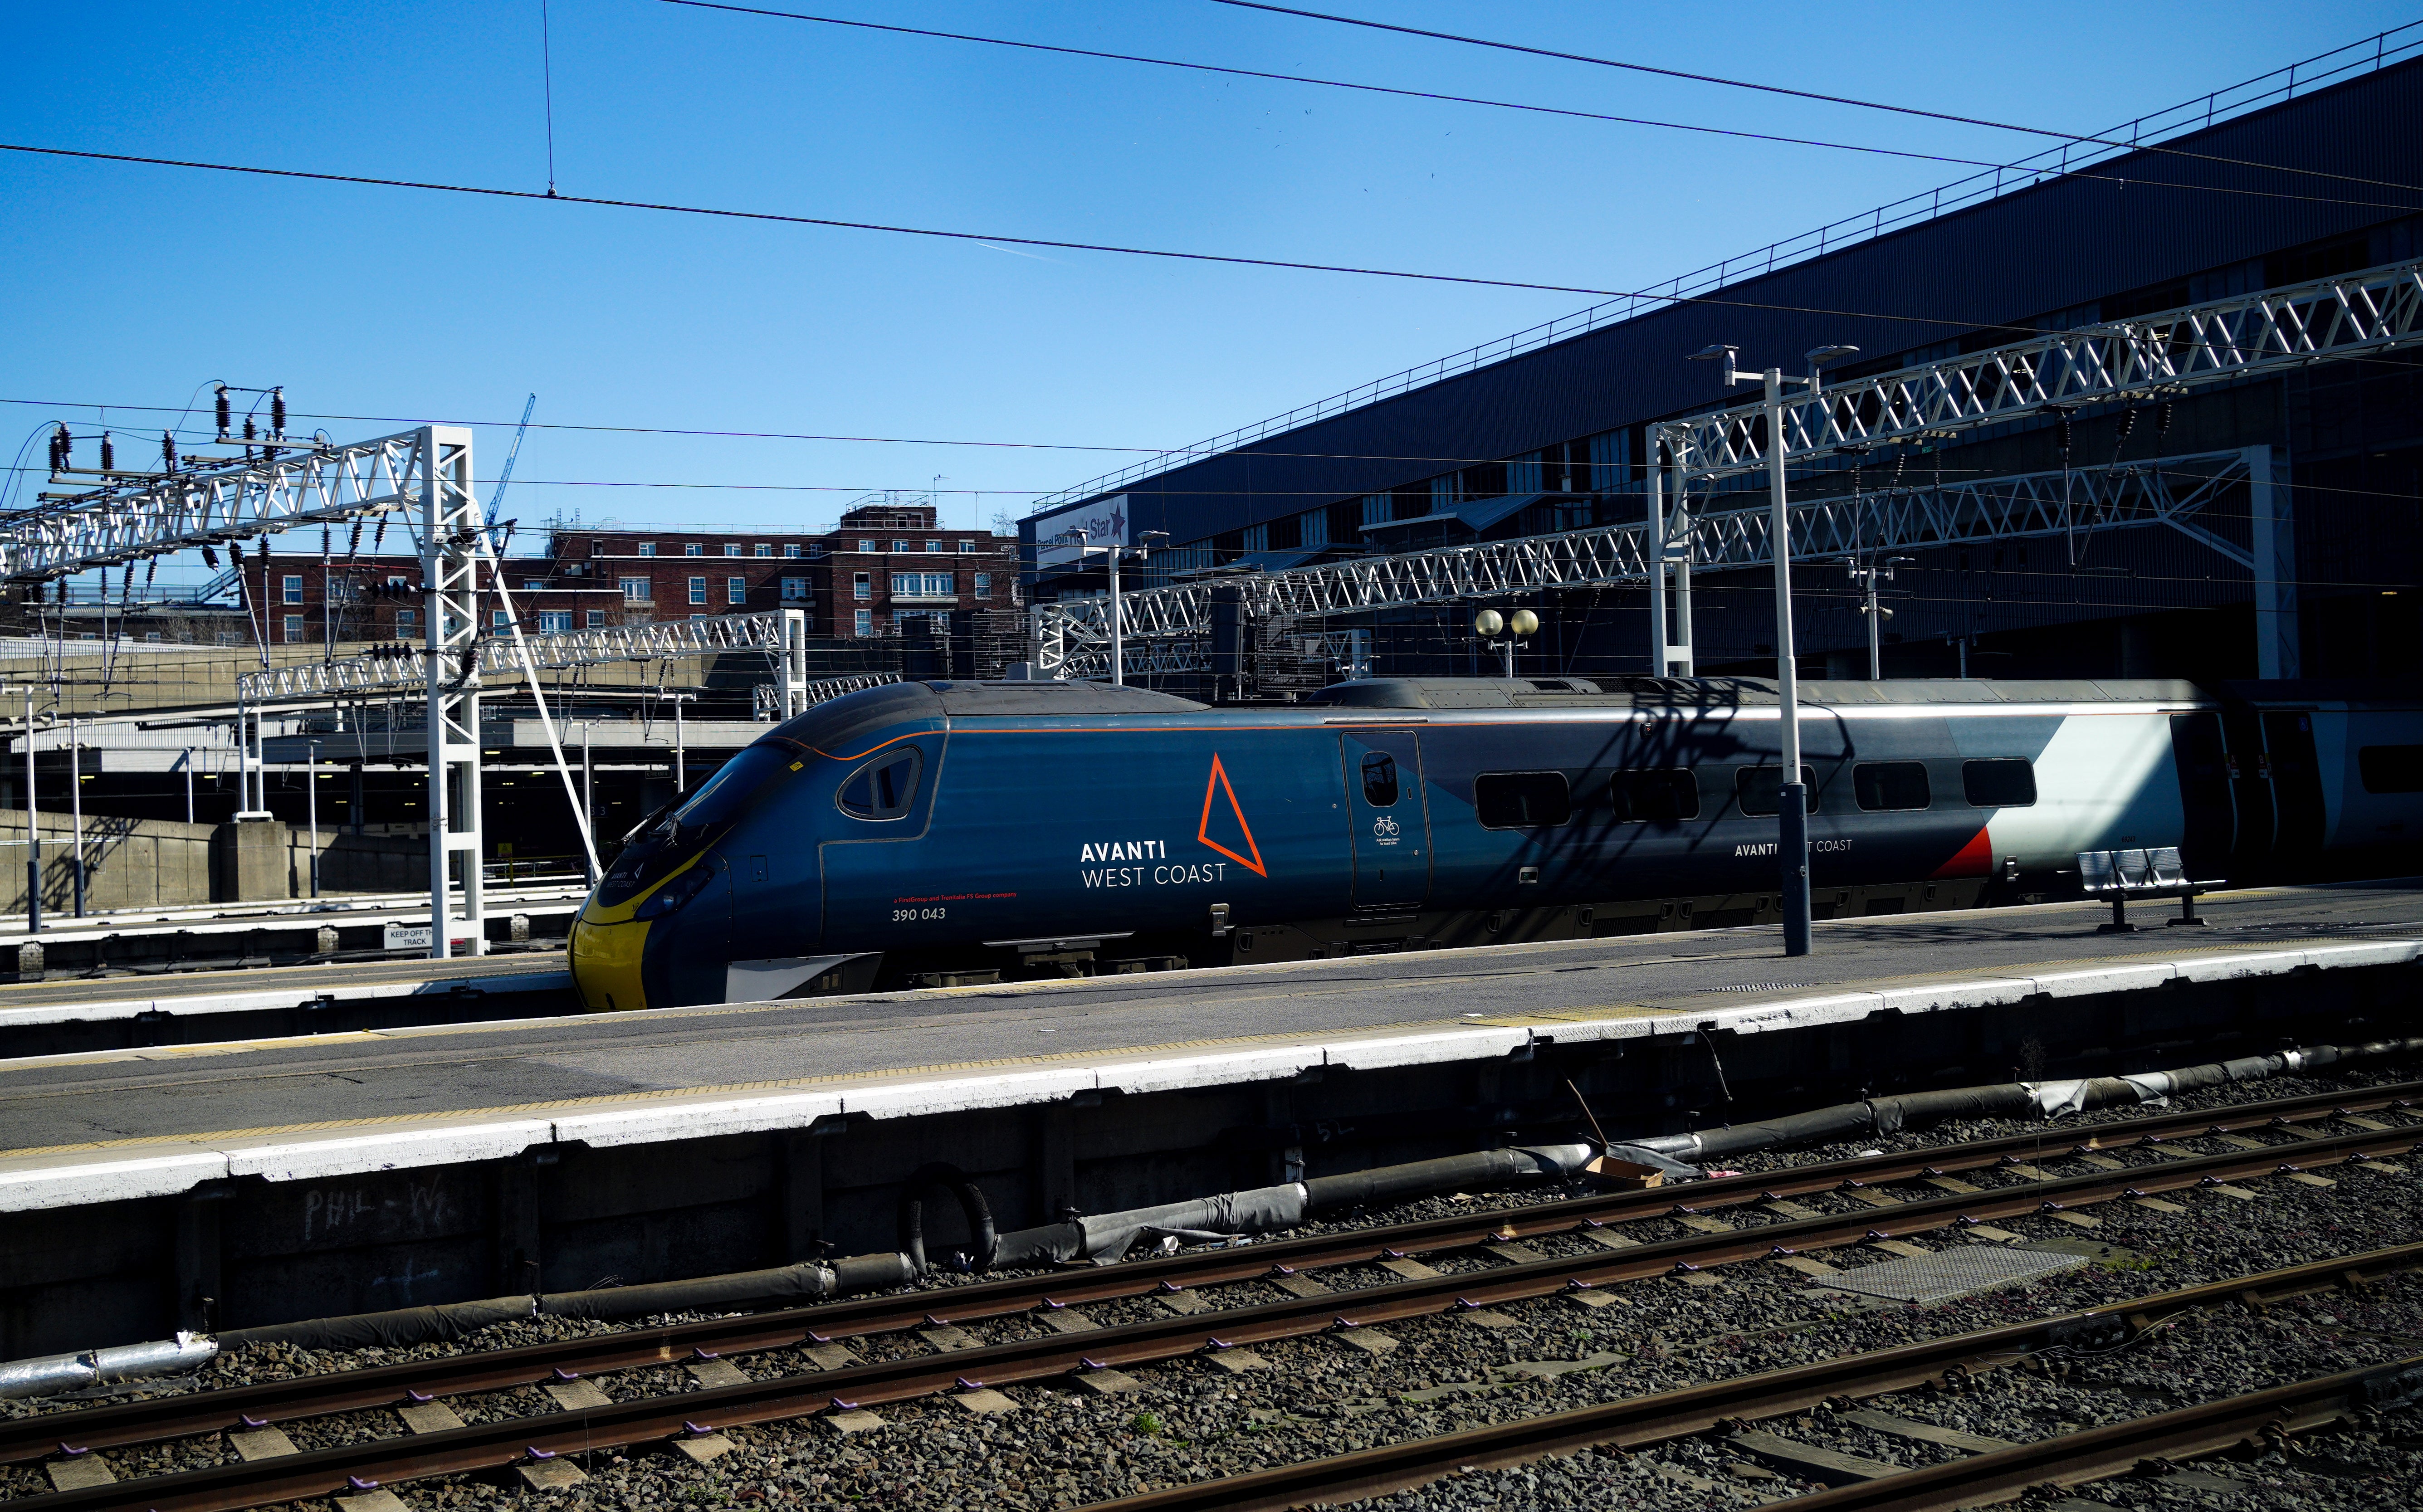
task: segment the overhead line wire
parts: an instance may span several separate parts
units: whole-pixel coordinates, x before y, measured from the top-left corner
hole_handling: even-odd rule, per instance
[[[856,20],[727,3],[723,0],[661,0],[667,4],[694,8],[1189,71],[1552,116],[1813,148],[2001,171],[2040,179],[2113,179],[2092,167],[2030,167],[2022,164],[1674,121],[1279,72]],[[2383,209],[2423,208],[2247,188],[2132,180],[2139,184],[2246,197]]]
[[[466,195],[489,198],[696,215],[726,220],[807,226],[975,243],[997,243],[1192,262],[1322,273],[1521,291],[1573,293],[1676,305],[1697,305],[1972,330],[2009,330],[2038,334],[2035,327],[1938,316],[1896,314],[1648,290],[1612,290],[1596,287],[1053,239],[727,208],[277,167],[2,142],[0,150],[30,155],[179,168],[258,177]],[[2182,187],[2138,181],[2112,181],[2116,187]],[[2377,208],[2410,210],[2416,207],[2384,205]]]
[[[1422,38],[1817,102],[2027,134],[2081,144],[2162,154],[2238,166],[2319,177],[2413,192],[2423,192],[2421,185],[2263,162],[2067,132],[1732,78],[1274,4],[1266,0],[1212,0],[1212,3],[1355,27]]]

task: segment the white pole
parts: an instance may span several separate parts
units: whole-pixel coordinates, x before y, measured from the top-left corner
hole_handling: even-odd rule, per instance
[[[1791,597],[1782,378],[1779,368],[1765,371],[1766,400],[1770,483],[1770,524],[1777,612],[1778,692],[1781,718],[1780,854],[1784,953],[1789,957],[1810,953],[1810,895],[1806,814],[1807,791],[1802,782]]]
[[[675,733],[675,787],[676,795],[686,792],[686,742],[683,707],[686,696],[678,694],[674,695]]]
[[[1663,678],[1670,673],[1667,602],[1667,566],[1665,560],[1664,457],[1655,426],[1644,432],[1650,453],[1648,503],[1649,509],[1650,669],[1653,676]]]
[[[1115,686],[1123,686],[1123,651],[1119,574],[1119,544],[1115,541],[1106,552],[1109,583],[1113,683]]]
[[[72,858],[73,907],[75,918],[86,917],[86,902],[85,853],[81,823],[80,754],[75,717],[71,714],[69,720]]]
[[[591,733],[594,721],[587,721],[581,727],[582,769],[580,795],[580,811],[581,831],[586,843],[594,823],[593,771],[591,750]],[[589,857],[590,880],[593,887],[597,879],[597,865],[593,848]]]
[[[193,748],[185,748],[182,756],[184,774],[186,821],[189,825],[196,822]]]
[[[307,806],[310,841],[309,856],[309,896],[316,900],[320,895],[320,855],[316,811],[317,751],[320,742],[315,739],[307,741]]]
[[[26,691],[25,750],[28,841],[28,934],[38,934],[41,928],[40,876],[41,862],[34,732],[35,691],[29,686]]]
[[[1877,569],[1872,565],[1866,575],[1866,605],[1868,623],[1869,659],[1871,680],[1881,681],[1880,622]]]

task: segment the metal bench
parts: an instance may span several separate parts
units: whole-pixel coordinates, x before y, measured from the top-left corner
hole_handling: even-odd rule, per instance
[[[2133,933],[2140,927],[2128,921],[2125,906],[2130,898],[2178,896],[2182,904],[2180,916],[2164,921],[2170,925],[2206,926],[2208,922],[2195,910],[2194,898],[2212,884],[2193,882],[2187,876],[2180,850],[2175,846],[2109,851],[2077,852],[2082,890],[2090,896],[2109,898],[2114,912],[2111,921],[2098,926],[2098,933]]]

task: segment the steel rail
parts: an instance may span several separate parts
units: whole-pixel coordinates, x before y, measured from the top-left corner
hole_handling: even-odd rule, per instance
[[[1817,1248],[1831,1247],[2346,1161],[2377,1152],[2404,1153],[2423,1143],[2423,1127],[2314,1140],[2291,1153],[2275,1147],[1905,1204],[1892,1209],[1793,1221],[1464,1275],[1449,1274],[1224,1311],[780,1378],[338,1447],[25,1499],[18,1504],[46,1512],[215,1512],[338,1493],[351,1486],[511,1466],[524,1459],[674,1439],[687,1433],[777,1421],[967,1389],[1070,1377],[1082,1372],[1470,1309]]]
[[[1795,1512],[1947,1512],[2012,1498],[2039,1484],[2074,1485],[2108,1478],[2150,1458],[2195,1458],[2246,1444],[2263,1446],[2273,1436],[2310,1431],[2362,1410],[2410,1405],[2423,1395],[2423,1356],[2412,1356],[2388,1365],[2356,1369],[2146,1417],[2091,1428],[1795,1499]]]
[[[2167,1316],[2254,1297],[2269,1301],[2423,1267],[2423,1244],[2411,1244],[2277,1269],[2019,1324],[1873,1352],[1865,1352],[1617,1402],[1533,1417],[1088,1504],[1086,1512],[1260,1512],[1374,1497],[1426,1485],[1465,1470],[1506,1468],[1609,1443],[1629,1452],[1744,1422],[1784,1416],[1842,1396],[1872,1398],[1940,1379],[1950,1370],[1992,1368],[2043,1348],[2115,1343]],[[1971,1506],[1976,1500],[1906,1503],[1853,1500],[1844,1506]],[[1880,1491],[1904,1482],[1897,1476],[1850,1488],[1854,1493]],[[1797,1509],[1826,1504],[1820,1496],[1793,1500]],[[1950,1471],[1979,1462],[1972,1459],[1935,1468]],[[2040,1468],[2028,1486],[2050,1477]]]
[[[2423,1094],[2423,1082],[2410,1082],[2093,1125],[2053,1141],[2034,1133],[1693,1183],[1687,1188],[1618,1192],[1321,1236],[897,1296],[879,1296],[131,1402],[0,1422],[0,1463],[30,1461],[52,1452],[63,1436],[79,1446],[105,1448],[388,1406],[420,1396],[463,1394],[546,1381],[562,1372],[590,1375],[677,1362],[704,1351],[718,1356],[789,1347],[804,1342],[896,1331],[933,1320],[963,1322],[1029,1312],[1049,1302],[1074,1305],[1262,1278],[1276,1266],[1297,1270],[1328,1268],[1660,1217],[1683,1202],[1698,1213],[1843,1188],[1881,1185],[2033,1158],[2038,1159],[2408,1106]]]

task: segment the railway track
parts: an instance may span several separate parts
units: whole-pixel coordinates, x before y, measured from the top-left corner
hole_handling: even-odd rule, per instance
[[[2014,1325],[1536,1417],[1092,1504],[1087,1512],[1266,1512],[1381,1496],[1481,1468],[1502,1468],[1598,1445],[1635,1451],[1690,1436],[1735,1429],[1843,1398],[1866,1399],[2003,1366],[2045,1349],[2114,1347],[2182,1312],[2361,1284],[2423,1266],[2423,1243],[2245,1276]],[[2186,1457],[2213,1452],[2258,1435],[2279,1416],[2293,1432],[2396,1393],[2423,1395],[2423,1356],[2406,1361],[2012,1447],[1792,1501],[1793,1508],[1902,1512],[1971,1505],[2047,1482],[2072,1484],[2116,1473],[2149,1457]]]
[[[1217,1250],[1135,1264],[699,1322],[40,1415],[0,1425],[0,1462],[41,1460],[65,1447],[89,1452],[547,1381],[1032,1312],[1157,1293],[1204,1305],[1205,1312],[902,1360],[840,1363],[838,1368],[202,1469],[19,1500],[29,1508],[230,1509],[435,1474],[503,1467],[568,1452],[689,1437],[718,1427],[779,1421],[961,1389],[1030,1381],[1612,1284],[1646,1277],[2259,1177],[2282,1171],[2405,1152],[2423,1142],[2423,1125],[2319,1136],[2303,1125],[2409,1107],[2423,1084],[2409,1083],[2121,1121],[2048,1136],[2035,1133],[1703,1182],[1677,1190],[1615,1193],[1342,1234]],[[1569,1232],[1599,1241],[1591,1252],[1331,1293],[1313,1285],[1286,1301],[1216,1310],[1191,1296],[1195,1289]],[[2298,1130],[2299,1142],[1898,1202],[1877,1189],[1998,1166],[2098,1153],[2256,1128]],[[1835,1189],[1880,1205],[1734,1229],[1711,1215]],[[1643,1244],[1615,1232],[1622,1223],[1680,1214],[1719,1230]]]

